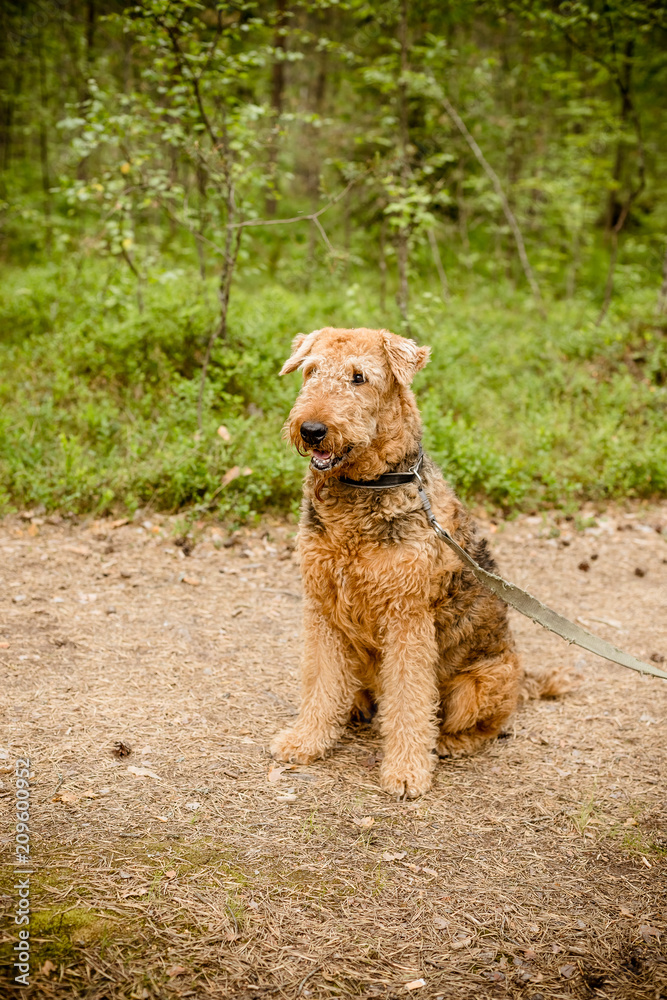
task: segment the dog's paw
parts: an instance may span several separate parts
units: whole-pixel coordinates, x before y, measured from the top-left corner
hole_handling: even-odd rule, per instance
[[[394,797],[399,798],[416,798],[424,794],[430,789],[432,782],[432,768],[430,760],[424,764],[420,762],[395,764],[385,758],[380,770],[380,783],[383,790]]]
[[[326,745],[322,745],[311,735],[305,734],[295,729],[281,731],[271,744],[271,752],[273,757],[284,762],[307,764],[323,756],[326,749]]]
[[[436,745],[436,751],[439,757],[455,759],[469,756],[476,752],[487,740],[487,736],[480,736],[477,734],[469,734],[464,732],[460,734],[441,734]]]

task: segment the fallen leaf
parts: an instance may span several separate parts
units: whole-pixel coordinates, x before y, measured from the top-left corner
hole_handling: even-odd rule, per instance
[[[424,867],[423,866],[421,870],[423,874],[424,873],[434,877],[436,877],[440,874],[438,872],[430,868]]]
[[[166,878],[171,879],[176,877],[178,873],[174,870],[170,870],[164,873]]]
[[[217,429],[217,433],[219,437],[226,442],[231,441],[232,437],[229,431],[225,425],[220,425]]]
[[[188,971],[186,967],[182,966],[174,966],[167,972],[168,978],[173,978],[184,974]]]
[[[251,475],[253,471],[252,468],[248,467],[244,467],[242,471],[242,476],[247,476]]]
[[[435,916],[433,919],[433,925],[437,928],[443,930],[447,929],[449,926],[449,922],[446,918],[439,916]]]
[[[422,978],[411,981],[405,984],[405,990],[410,991],[415,990],[423,987],[426,985],[426,981]]]
[[[535,960],[537,958],[537,954],[534,950],[530,948],[526,948],[523,953],[526,960],[531,961]]]
[[[185,804],[185,808],[192,812],[198,811],[201,807],[201,803],[196,801],[191,801]]]
[[[225,487],[241,475],[241,470],[239,466],[234,466],[226,472],[223,476],[221,482],[221,486]]]
[[[660,937],[660,931],[657,929],[649,925],[644,924],[639,926],[640,933],[646,943],[650,945],[652,937]]]
[[[123,758],[129,756],[132,751],[132,747],[120,740],[114,743],[112,753],[119,758]]]
[[[194,586],[195,587],[200,585],[201,581],[196,578],[187,576],[183,576],[182,582],[190,586]]]
[[[161,780],[157,774],[148,768],[133,766],[135,765],[130,765],[127,769],[128,772],[132,774],[137,778],[149,777]]]
[[[284,766],[280,766],[273,764],[269,767],[269,769],[267,776],[269,782],[274,783],[278,782],[286,769]]]
[[[0,648],[3,649],[8,649],[10,645],[8,642],[0,642]]]
[[[28,526],[27,532],[30,537],[36,537],[39,533],[39,529],[36,524],[32,523]]]
[[[451,946],[452,950],[459,950],[470,945],[472,941],[472,937],[469,936],[462,939],[458,940],[452,942]]]
[[[369,815],[364,817],[353,817],[352,822],[357,826],[363,829],[370,829],[375,823],[375,819]]]
[[[118,518],[120,519],[113,520],[110,525],[111,529],[116,529],[121,527],[129,523],[129,518]]]
[[[403,851],[404,852],[391,853],[393,852],[383,852],[382,859],[388,862],[395,861],[399,861],[407,856],[407,852]]]
[[[567,979],[571,979],[576,971],[576,967],[571,964],[567,964],[559,968],[559,972],[562,977]]]
[[[645,576],[647,572],[644,568],[640,567],[636,567],[634,571],[634,575],[641,578]]]
[[[46,960],[40,969],[41,974],[48,976],[57,969],[57,966],[53,964],[50,960]]]
[[[621,915],[627,917],[633,917],[634,915],[630,910],[623,906],[620,906],[619,910]]]
[[[57,794],[52,798],[52,802],[61,802],[65,804],[74,804],[78,803],[81,797],[79,794],[67,791],[64,791]]]

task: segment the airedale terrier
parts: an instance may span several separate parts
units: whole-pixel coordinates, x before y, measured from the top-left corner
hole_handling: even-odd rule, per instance
[[[337,741],[355,706],[376,705],[385,750],[380,772],[381,786],[391,795],[417,797],[430,788],[436,756],[467,755],[497,735],[517,704],[522,673],[503,602],[483,587],[430,528],[414,482],[383,489],[362,489],[347,481],[373,482],[388,472],[408,472],[420,455],[421,421],[410,383],[429,358],[430,349],[386,330],[325,328],[296,338],[281,375],[301,368],[305,381],[284,429],[295,446],[312,457],[305,483],[299,534],[299,549],[305,596],[301,710],[294,727],[276,736],[271,751],[280,760],[307,763],[325,754]],[[495,569],[495,563],[472,518],[434,464],[425,455],[421,475],[434,512],[440,523],[484,568]]]

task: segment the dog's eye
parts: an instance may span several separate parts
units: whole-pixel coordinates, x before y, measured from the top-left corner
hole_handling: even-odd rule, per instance
[[[363,374],[359,372],[355,372],[352,378],[353,384],[361,384],[365,382],[365,378]]]

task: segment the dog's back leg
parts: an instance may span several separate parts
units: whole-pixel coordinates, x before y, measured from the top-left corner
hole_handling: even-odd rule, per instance
[[[476,664],[471,668],[441,682],[441,718],[437,749],[439,756],[464,756],[474,752],[485,742],[496,737],[517,704],[521,672],[518,658],[515,653],[507,652],[501,657]]]

